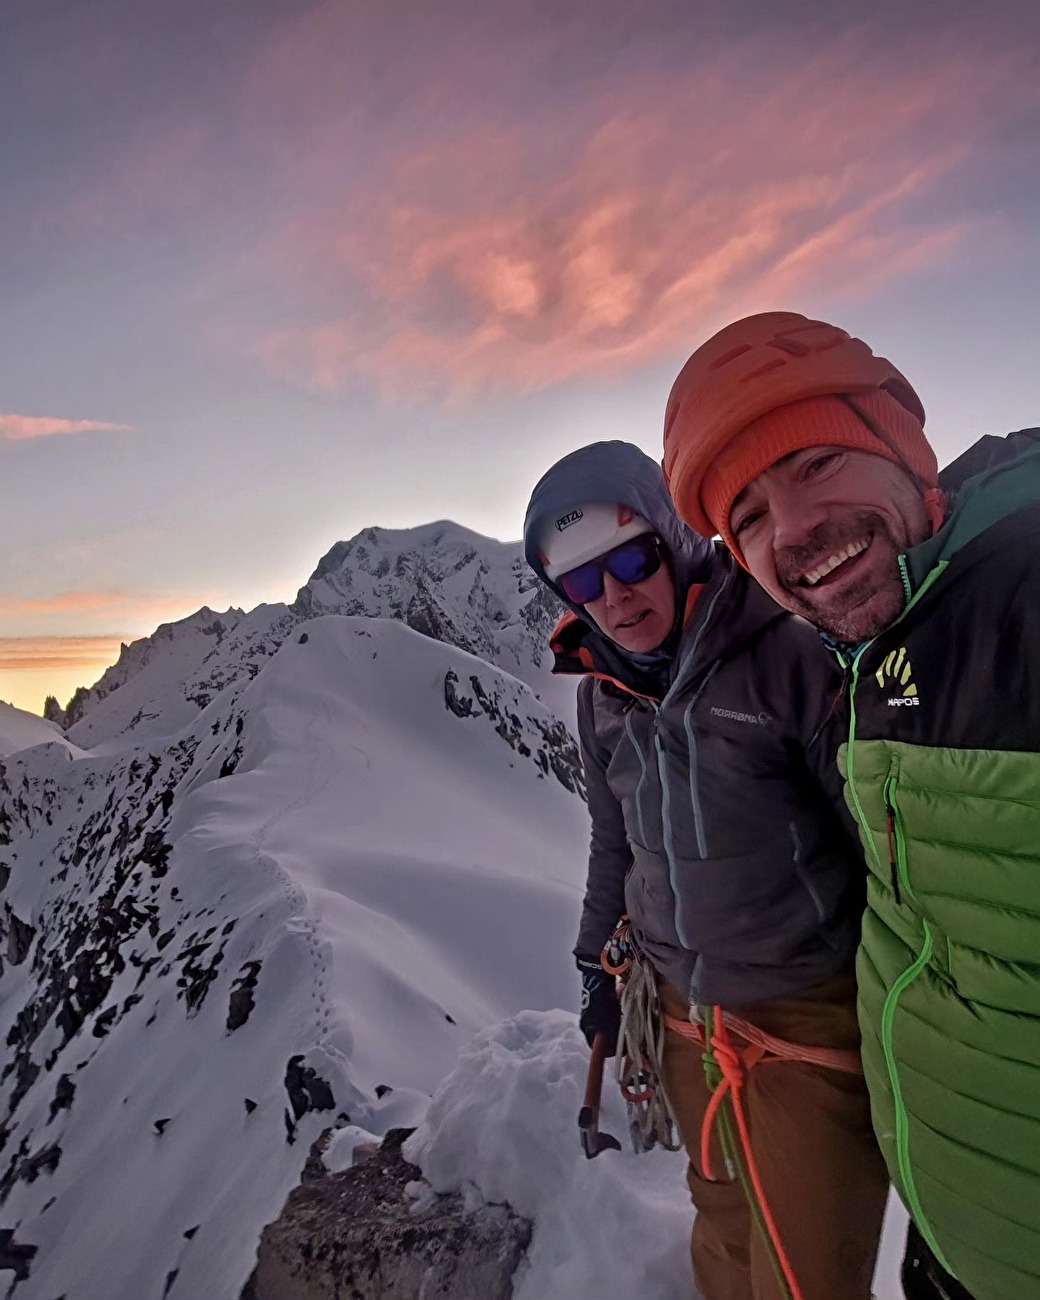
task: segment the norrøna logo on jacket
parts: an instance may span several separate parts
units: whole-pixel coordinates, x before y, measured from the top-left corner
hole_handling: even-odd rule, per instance
[[[767,725],[774,720],[768,712],[762,711],[755,713],[712,706],[709,712],[714,716],[740,722],[758,725]]]
[[[887,702],[890,707],[902,707],[919,706],[917,687],[913,680],[912,668],[904,646],[892,651],[874,674],[879,686],[883,689],[888,685],[894,685],[896,689],[902,688],[901,694],[889,697]]]

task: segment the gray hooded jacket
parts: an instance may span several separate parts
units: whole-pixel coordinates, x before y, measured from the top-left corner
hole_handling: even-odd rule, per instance
[[[659,465],[629,443],[607,442],[580,449],[554,466],[535,487],[525,521],[525,552],[535,574],[569,604],[545,575],[536,544],[545,521],[587,501],[628,504],[651,522],[668,547],[685,622],[680,621],[663,680],[599,632],[578,606],[558,627],[553,640],[557,672],[583,674],[578,697],[579,732],[588,788],[592,830],[587,888],[575,953],[596,957],[623,912],[629,913],[639,942],[658,971],[694,1002],[734,1005],[795,992],[851,966],[865,897],[862,859],[850,827],[839,818],[840,777],[826,754],[841,679],[812,627],[783,611],[720,549],[689,531],[674,512]]]

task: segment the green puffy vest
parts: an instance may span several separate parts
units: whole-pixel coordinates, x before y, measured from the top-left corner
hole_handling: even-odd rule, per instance
[[[1040,450],[967,482],[941,532],[901,560],[909,601],[903,617],[849,662],[850,736],[839,757],[849,806],[859,824],[869,869],[867,910],[857,962],[864,1061],[877,1135],[898,1191],[937,1257],[978,1300],[1040,1300]]]

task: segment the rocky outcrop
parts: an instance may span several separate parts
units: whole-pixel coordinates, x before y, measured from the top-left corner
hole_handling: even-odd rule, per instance
[[[435,1196],[421,1178],[420,1170],[403,1159],[400,1146],[410,1130],[390,1130],[380,1147],[356,1151],[354,1169],[327,1175],[315,1154],[307,1163],[304,1182],[291,1193],[279,1219],[265,1229],[260,1242],[257,1266],[240,1300],[423,1300],[510,1300],[513,1276],[529,1244],[532,1226],[503,1205],[484,1205],[468,1210],[460,1196]]]
[[[566,789],[587,801],[584,774],[577,745],[565,725],[557,719],[549,720],[526,713],[526,726],[518,711],[522,704],[522,696],[514,689],[508,696],[509,686],[506,681],[486,686],[475,672],[468,677],[472,693],[468,695],[460,685],[458,674],[450,668],[444,678],[445,707],[458,718],[476,718],[483,715],[490,720],[496,733],[519,755],[534,762],[543,778],[551,772]]]

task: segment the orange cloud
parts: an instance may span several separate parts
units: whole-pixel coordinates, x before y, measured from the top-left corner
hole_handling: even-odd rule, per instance
[[[63,670],[93,669],[107,667],[117,659],[123,644],[128,638],[115,636],[66,637],[0,638],[0,672],[43,672],[52,673]]]
[[[107,668],[117,660],[125,638],[113,636],[64,637],[63,636],[0,638],[0,698],[20,708],[42,714],[45,698],[51,694],[64,703],[68,702],[78,688],[96,682]]]
[[[6,413],[0,415],[0,440],[19,441],[59,435],[74,435],[93,432],[127,432],[132,430],[130,425],[92,420],[79,420],[50,417],[30,416]]]
[[[64,592],[38,596],[0,595],[0,625],[9,637],[68,640],[67,631],[76,627],[90,642],[96,635],[111,640],[115,634],[110,631],[113,627],[125,629],[132,637],[150,634],[160,623],[173,622],[188,615],[206,604],[217,605],[218,599],[216,592],[99,590]]]
[[[585,375],[607,376],[679,354],[729,317],[777,305],[858,299],[952,258],[971,236],[1000,234],[996,220],[943,204],[943,187],[967,175],[999,124],[1040,99],[1035,81],[1022,75],[1021,56],[967,50],[944,38],[906,54],[850,38],[816,52],[793,43],[768,49],[744,41],[717,47],[681,77],[612,69],[609,88],[594,87],[570,117],[553,118],[554,107],[519,124],[470,120],[404,147],[388,162],[374,163],[348,198],[285,220],[250,258],[247,274],[267,278],[282,299],[284,322],[253,335],[247,346],[271,372],[321,391],[337,391],[361,376],[396,398],[539,389]],[[326,114],[330,82],[315,74],[316,43],[306,54]],[[296,127],[306,116],[308,100],[297,84]],[[433,99],[429,85],[415,99]]]
[[[39,615],[94,613],[119,609],[137,608],[143,604],[150,605],[156,600],[151,595],[128,591],[77,591],[38,597],[0,596],[0,618],[24,618]]]

